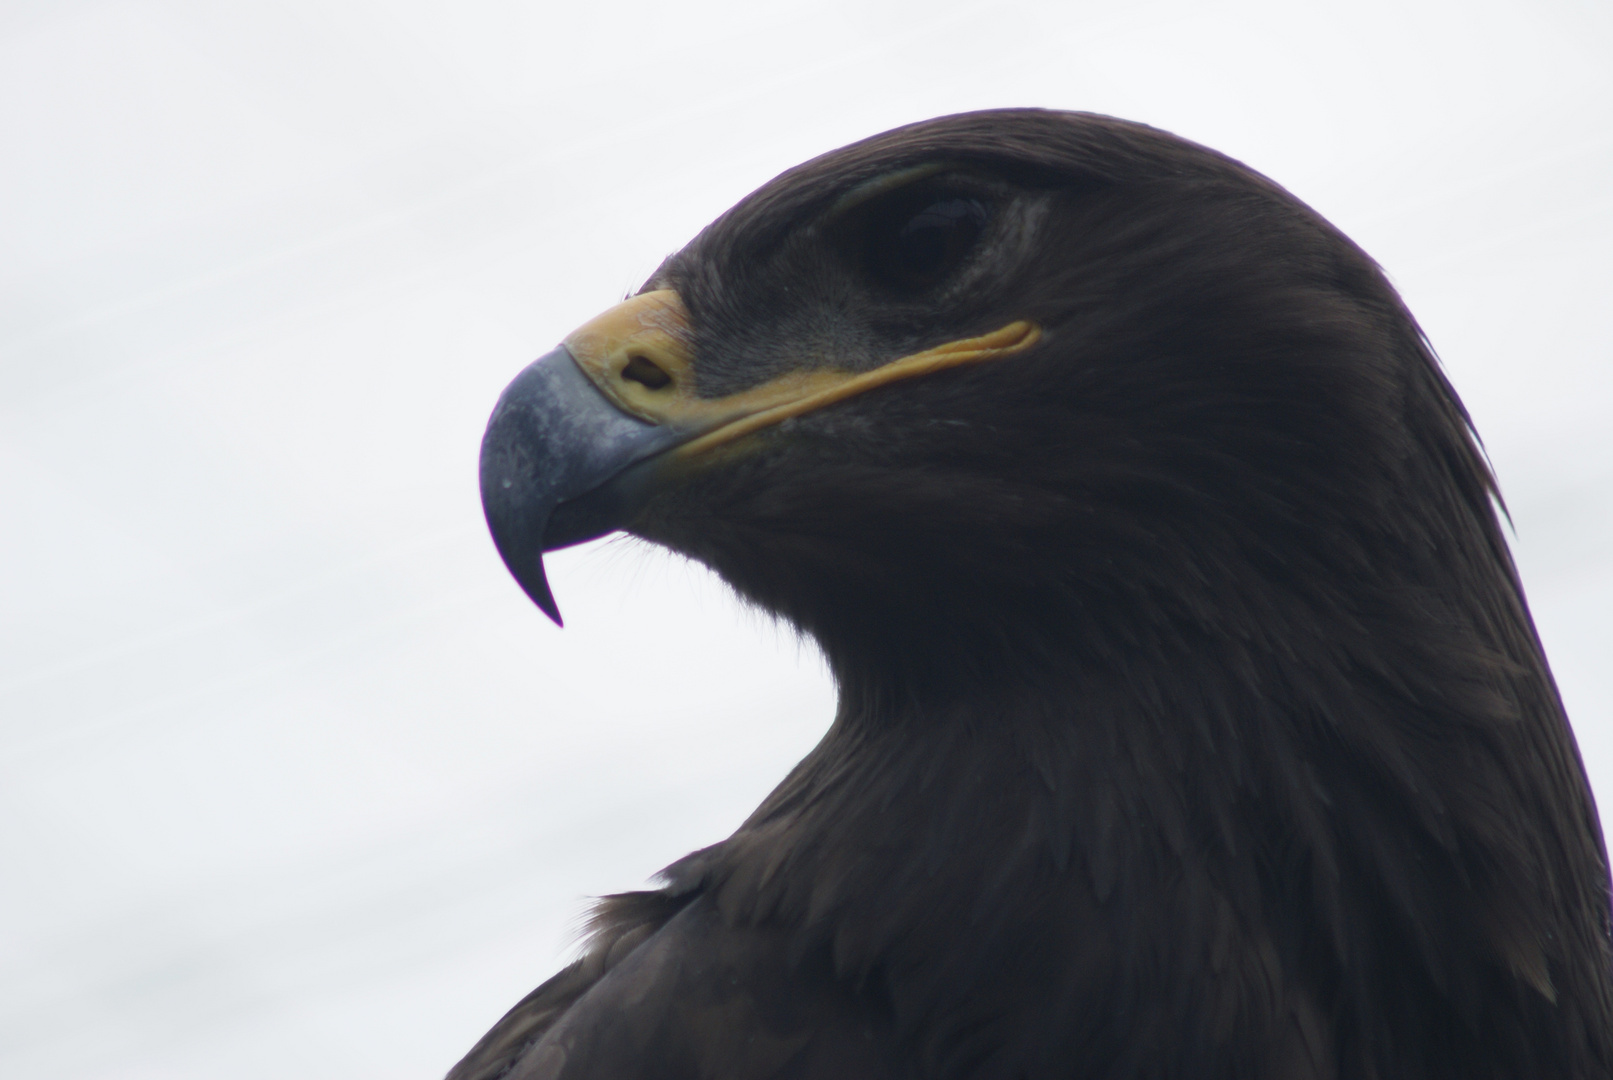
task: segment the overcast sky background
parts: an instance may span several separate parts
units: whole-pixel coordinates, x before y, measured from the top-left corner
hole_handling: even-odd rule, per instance
[[[519,368],[629,289],[720,211],[788,165],[896,124],[969,108],[1027,104],[1100,111],[1152,123],[1238,156],[1316,206],[1383,263],[1426,328],[1484,436],[1514,513],[1517,558],[1594,781],[1613,807],[1613,7],[1601,0],[1338,4],[686,3],[4,0],[0,15],[0,1075],[42,1078],[438,1078],[508,1006],[557,968],[586,895],[639,886],[658,866],[727,834],[828,725],[834,694],[813,647],[735,605],[702,569],[616,539],[554,557],[550,577],[569,626],[555,630],[508,579],[483,531],[475,473],[479,437],[497,393]]]

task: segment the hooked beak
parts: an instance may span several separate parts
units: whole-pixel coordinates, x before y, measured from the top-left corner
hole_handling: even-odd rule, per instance
[[[816,367],[795,371],[720,399],[701,397],[695,389],[693,335],[687,312],[676,291],[658,290],[632,297],[576,330],[562,345],[525,368],[503,392],[491,416],[481,447],[480,476],[484,510],[497,550],[523,590],[558,626],[562,621],[544,572],[542,553],[586,541],[629,525],[654,488],[666,458],[690,459],[760,429],[889,383],[953,366],[1015,354],[1033,345],[1041,333],[1034,324],[1018,320],[986,335],[949,342],[861,373]]]
[[[480,471],[482,501],[489,528],[503,561],[524,591],[559,626],[562,620],[546,578],[541,554],[603,535],[617,526],[602,521],[596,531],[580,521],[560,531],[553,528],[554,509],[596,488],[631,465],[679,442],[677,430],[652,424],[618,410],[584,374],[564,344],[524,369],[502,394],[494,410],[481,446]]]

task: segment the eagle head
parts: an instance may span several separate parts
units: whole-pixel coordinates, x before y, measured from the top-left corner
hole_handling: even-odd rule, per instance
[[[1606,1076],[1613,1053],[1607,866],[1594,806],[1496,516],[1496,489],[1467,417],[1415,322],[1375,262],[1302,201],[1239,162],[1149,127],[1097,116],[1011,109],[946,117],[875,136],[787,171],[730,209],[656,270],[639,293],[580,328],[517,377],[497,404],[482,447],[482,496],[497,549],[528,594],[558,622],[541,555],[620,528],[710,565],[743,597],[816,638],[841,689],[840,711],[824,742],[734,836],[677,873],[667,906],[711,904],[725,927],[786,935],[789,956],[833,955],[818,992],[846,1002],[875,984],[898,1058],[999,1063],[980,1075],[1073,1075],[1060,1062],[1085,1061],[1096,1076]]]

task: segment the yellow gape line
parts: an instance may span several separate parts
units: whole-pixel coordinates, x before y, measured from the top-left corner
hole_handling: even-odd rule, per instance
[[[675,290],[657,290],[631,298],[583,325],[564,342],[580,367],[608,398],[623,410],[650,423],[687,431],[692,439],[672,452],[679,456],[696,455],[760,429],[846,399],[880,386],[952,367],[1015,355],[1035,344],[1042,334],[1035,324],[1020,319],[982,336],[953,341],[900,358],[869,372],[817,369],[788,373],[761,385],[721,398],[701,398],[694,393],[692,336],[685,307]]]

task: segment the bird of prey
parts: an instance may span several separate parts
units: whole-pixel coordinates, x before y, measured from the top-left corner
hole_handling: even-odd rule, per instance
[[[818,1080],[1603,1078],[1613,1074],[1613,992],[1608,865],[1592,796],[1497,517],[1498,491],[1465,412],[1417,325],[1375,262],[1317,213],[1242,163],[1150,127],[1087,114],[1010,109],[953,116],[892,130],[790,169],[723,214],[624,300],[521,373],[499,399],[482,447],[482,498],[496,545],[519,584],[558,622],[541,553],[621,529],[707,564],[743,598],[815,638],[838,686],[839,708],[824,739],[730,837],[663,870],[660,888],[601,900],[582,956],[515,1006],[450,1074],[453,1080]]]

